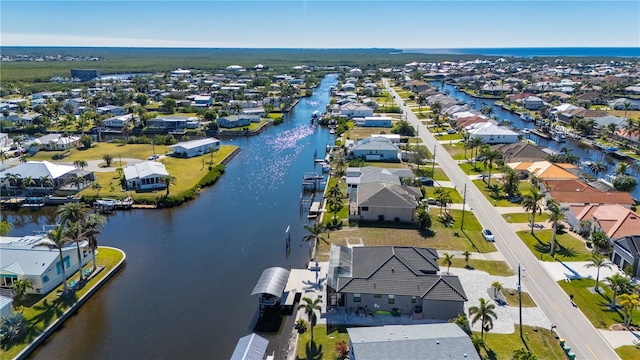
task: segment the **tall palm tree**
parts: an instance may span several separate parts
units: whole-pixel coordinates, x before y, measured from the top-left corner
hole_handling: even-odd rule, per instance
[[[71,181],[76,187],[79,192],[80,190],[80,186],[86,181],[85,178],[80,175],[74,175],[71,179]]]
[[[449,270],[451,265],[452,265],[452,261],[455,255],[454,254],[444,253],[443,255],[442,264],[443,266],[447,266],[447,274],[449,274]]]
[[[21,186],[25,188],[29,188],[29,190],[32,186],[36,184],[36,182],[32,176],[27,176],[22,179]]]
[[[54,186],[54,183],[52,178],[48,175],[43,175],[45,176],[41,176],[38,181],[41,188],[49,188]]]
[[[69,241],[66,230],[63,226],[59,225],[47,233],[47,237],[33,246],[36,247],[46,247],[50,249],[57,249],[59,252],[59,258],[63,280],[63,288],[65,292],[68,291],[68,286],[66,282],[67,278],[66,273],[62,251],[62,249]]]
[[[585,264],[584,267],[589,268],[595,267],[597,269],[596,282],[594,290],[599,293],[599,277],[600,269],[604,267],[605,268],[611,269],[611,264],[609,260],[597,252],[593,252],[591,256],[587,259],[590,263]]]
[[[628,174],[629,169],[629,165],[627,163],[623,162],[619,162],[614,173],[617,175],[623,176]]]
[[[516,195],[519,191],[520,178],[519,177],[515,170],[507,166],[504,166],[503,169],[504,174],[502,178],[502,182],[504,191],[506,192],[509,197]]]
[[[474,162],[473,164],[475,169],[476,165],[476,161],[478,153],[478,149],[482,146],[483,142],[482,138],[475,136],[471,138],[470,137],[469,143],[470,141],[470,147],[473,151],[475,148]]]
[[[313,329],[317,319],[315,310],[321,311],[320,303],[322,303],[321,299],[317,298],[313,300],[308,297],[303,297],[302,300],[304,303],[298,305],[298,309],[304,309],[305,313],[308,318],[310,326],[311,341],[313,344]]]
[[[177,178],[174,176],[169,175],[161,178],[161,182],[166,186],[166,196],[168,196],[170,192],[170,187],[176,184],[177,182]]]
[[[605,163],[601,162],[594,162],[589,166],[589,170],[593,173],[594,173],[597,179],[598,175],[598,174],[606,171],[608,167]]]
[[[71,240],[75,242],[77,249],[77,253],[80,277],[80,281],[83,281],[82,266],[82,258],[81,254],[80,243],[83,239],[82,234],[83,228],[83,224],[88,214],[88,210],[85,204],[78,202],[70,202],[60,206],[56,212],[56,214],[62,226],[65,226],[67,230],[68,236]]]
[[[83,160],[77,160],[73,162],[73,164],[74,166],[79,169],[83,169],[88,166],[88,165],[87,161]]]
[[[613,292],[613,294],[610,307],[615,309],[617,307],[616,303],[616,299],[617,295],[621,293],[626,288],[630,286],[630,281],[625,277],[618,273],[616,273],[609,277],[607,279]]]
[[[323,226],[319,223],[314,223],[313,226],[305,225],[304,228],[308,233],[301,239],[306,242],[313,241],[314,245],[314,252],[315,256],[314,257],[317,263],[317,258],[318,254],[319,246],[322,241],[329,245],[329,242],[321,236],[324,231]]]
[[[106,222],[106,218],[96,213],[91,213],[93,214],[88,215],[84,221],[79,224],[80,228],[79,231],[78,236],[82,241],[86,240],[91,251],[92,257],[93,267],[93,271],[97,270],[97,265],[96,261],[95,252],[98,247],[98,241],[96,235],[100,234],[100,231]]]
[[[467,250],[466,250],[462,253],[462,257],[463,255],[465,260],[466,266],[468,269],[469,267],[469,262],[472,255],[472,253]]]
[[[327,193],[327,203],[330,209],[333,213],[333,223],[335,224],[337,221],[337,214],[343,207],[342,198],[343,200],[343,195],[336,183]]]
[[[531,234],[533,235],[534,231],[535,217],[536,212],[541,213],[542,209],[541,205],[541,201],[543,198],[543,196],[537,188],[533,187],[530,192],[523,197],[523,208],[527,211],[532,213],[531,220]]]
[[[625,294],[620,295],[619,301],[620,305],[623,309],[624,318],[624,322],[625,326],[629,327],[632,317],[632,312],[636,309],[640,306],[639,294]]]
[[[568,208],[560,206],[560,204],[554,199],[552,198],[548,200],[547,205],[550,215],[549,219],[548,221],[552,223],[552,237],[550,251],[550,255],[554,256],[555,252],[557,225],[559,221],[563,220],[565,216],[565,212],[569,210]]]
[[[484,152],[485,159],[488,161],[489,170],[488,177],[487,186],[490,186],[492,167],[495,160],[500,158],[503,154],[499,151],[497,150],[493,150],[489,150]]]
[[[495,305],[490,303],[489,301],[483,298],[480,298],[479,301],[480,302],[479,306],[474,306],[469,308],[469,315],[472,316],[471,323],[473,326],[479,319],[481,322],[481,337],[484,338],[484,334],[485,330],[488,331],[493,328],[493,324],[492,317],[497,320],[497,316],[495,312]]]

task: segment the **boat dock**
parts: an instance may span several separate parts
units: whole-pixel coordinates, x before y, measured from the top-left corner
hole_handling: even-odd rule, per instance
[[[537,129],[534,129],[530,132],[542,138],[549,139],[551,138],[550,134],[545,133]]]
[[[128,197],[123,200],[111,199],[105,198],[96,200],[94,203],[94,208],[98,211],[102,213],[109,213],[114,210],[121,209],[130,209],[133,204],[133,198]]]

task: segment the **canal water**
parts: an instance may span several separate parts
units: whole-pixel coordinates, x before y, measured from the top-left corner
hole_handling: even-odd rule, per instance
[[[240,337],[251,333],[257,317],[258,299],[249,295],[263,270],[273,266],[301,268],[310,260],[309,245],[301,240],[305,233],[303,226],[310,222],[298,210],[304,172],[322,170],[314,163],[316,151],[319,158],[333,138],[326,128],[309,126],[313,110],[324,110],[330,99],[330,86],[337,84],[337,76],[326,76],[311,98],[302,98],[282,124],[271,127],[258,136],[226,140],[222,143],[236,145],[243,149],[228,165],[225,173],[214,186],[203,190],[197,199],[180,207],[164,210],[138,210],[117,212],[110,216],[99,240],[101,245],[122,248],[127,254],[126,266],[33,354],[35,359],[228,359]],[[39,212],[14,214],[6,212],[1,217],[15,224],[11,235],[26,235],[46,224],[52,224],[52,209]],[[281,330],[281,334],[265,334],[270,341],[268,351],[280,355],[287,342],[290,330]],[[287,252],[285,246],[285,230],[291,225],[291,250]]]
[[[613,174],[619,160],[608,155],[600,149],[572,139],[567,139],[565,143],[559,143],[553,140],[543,138],[531,133],[526,136],[540,146],[549,148],[559,153],[562,146],[571,149],[572,153],[580,157],[581,161],[589,160],[594,162],[599,161],[606,163],[608,168],[605,174],[599,174],[600,177],[609,174]],[[447,84],[442,85],[440,82],[431,82],[431,85],[443,91],[448,91],[449,95],[467,104],[474,102],[473,109],[480,110],[484,104],[493,108],[494,114],[498,116],[499,121],[505,120],[509,120],[513,126],[521,129],[528,128],[535,128],[534,122],[524,122],[518,115],[505,110],[499,106],[495,105],[497,100],[475,98],[467,94],[456,89],[455,86]],[[640,186],[630,193],[635,199],[640,199]]]

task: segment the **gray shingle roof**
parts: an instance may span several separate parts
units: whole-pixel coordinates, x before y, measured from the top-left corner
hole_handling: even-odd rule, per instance
[[[417,199],[421,198],[422,195],[418,188],[386,183],[370,183],[368,184],[363,184],[358,187],[358,206],[382,206],[390,208],[398,208],[417,207]]]

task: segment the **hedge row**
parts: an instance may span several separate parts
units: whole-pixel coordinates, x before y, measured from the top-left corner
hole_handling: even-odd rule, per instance
[[[216,166],[210,166],[209,171],[199,182],[196,186],[188,190],[178,194],[160,198],[158,202],[158,207],[165,208],[176,206],[195,198],[200,188],[214,184],[217,180],[225,171],[225,166],[221,164]]]

